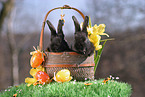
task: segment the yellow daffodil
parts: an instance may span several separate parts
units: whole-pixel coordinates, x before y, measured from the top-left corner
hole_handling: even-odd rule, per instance
[[[29,83],[26,85],[29,86],[36,83],[37,82],[36,78],[31,78],[27,77],[26,79],[25,77],[25,83]]]
[[[105,28],[105,24],[100,24],[98,27],[95,23],[94,27],[90,27],[90,25],[87,29],[88,35],[89,40],[94,44],[95,48],[95,50],[98,50],[102,48],[102,45],[98,45],[100,44],[101,36],[99,35],[107,35],[105,36],[109,37],[109,35],[105,33],[104,34]]]
[[[105,33],[104,33],[106,25],[105,27],[105,24],[100,24],[98,27],[96,23],[94,26],[94,27],[90,27],[90,25],[87,29],[89,36],[90,34],[97,35],[107,35],[105,36],[109,37],[109,35]]]
[[[88,37],[91,43],[92,42],[94,44],[95,48],[95,50],[98,50],[102,48],[102,45],[98,45],[100,44],[101,36],[102,35],[106,35],[108,37],[110,36],[106,33],[104,33],[105,31],[105,26],[106,28],[105,24],[101,24],[97,26],[97,24],[95,24],[93,28],[91,25],[91,19],[89,16],[89,26],[87,27]],[[83,25],[83,21],[80,25],[81,29]]]
[[[37,67],[36,69],[32,68],[30,71],[30,75],[34,77],[32,78],[27,77],[25,80],[25,83],[28,83],[27,86],[30,86],[31,84],[36,85],[37,81],[39,80],[37,79],[36,78],[36,74],[39,70],[40,71],[44,72],[45,71],[43,67],[41,66]]]
[[[58,82],[67,82],[71,80],[72,78],[70,75],[70,71],[66,69],[64,69],[60,70],[55,76],[55,72],[54,75],[54,80]]]
[[[95,48],[95,50],[98,50],[102,48],[102,45],[99,45],[100,43],[101,36],[97,35],[95,35],[91,34],[89,37],[90,42],[92,42],[94,44]]]

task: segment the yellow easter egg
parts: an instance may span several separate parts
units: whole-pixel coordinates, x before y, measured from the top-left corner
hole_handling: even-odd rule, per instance
[[[66,69],[63,69],[59,71],[54,78],[55,81],[60,82],[64,82],[69,81],[73,78],[70,76],[70,71]]]

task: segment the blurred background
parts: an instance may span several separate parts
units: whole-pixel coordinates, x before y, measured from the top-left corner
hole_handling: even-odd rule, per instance
[[[144,85],[145,79],[145,0],[0,0],[0,90],[4,90],[10,86],[17,85],[23,83],[26,77],[30,77],[29,71],[31,68],[29,62],[30,57],[31,57],[29,53],[34,50],[32,46],[39,46],[39,38],[41,30],[42,24],[44,18],[46,13],[51,9],[57,7],[65,5],[69,5],[78,9],[86,15],[90,16],[92,20],[92,24],[102,24],[102,23],[106,24],[106,31],[110,36],[110,38],[115,38],[115,40],[107,42],[104,48],[100,62],[95,75],[96,79],[108,77],[110,75],[115,76],[120,78],[119,81],[124,82],[131,84],[133,90],[132,97],[144,97],[145,93],[145,83]],[[65,15],[64,19],[66,21],[63,30],[64,28],[65,37],[68,42],[70,46],[73,45],[74,35],[74,27],[72,17],[74,15],[76,16],[80,23],[83,21],[82,17],[76,12],[72,10],[62,10]],[[51,12],[48,18],[56,28],[58,21],[60,18],[61,10],[56,10]],[[50,31],[46,25],[45,29],[44,46],[45,50],[49,46],[50,40]]]

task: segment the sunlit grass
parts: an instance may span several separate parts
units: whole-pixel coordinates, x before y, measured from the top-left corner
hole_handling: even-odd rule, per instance
[[[54,82],[50,84],[44,85],[45,86],[40,85],[27,87],[27,85],[26,84],[22,84],[17,87],[15,86],[11,87],[0,93],[0,97],[11,97],[15,94],[17,94],[17,97],[129,97],[131,94],[131,86],[129,84],[125,83],[123,83],[115,81],[109,81],[108,84],[102,84],[102,79],[94,81],[87,81],[85,82],[93,83],[92,85],[88,86],[85,85],[84,82],[77,82],[73,81],[62,83],[58,83]]]

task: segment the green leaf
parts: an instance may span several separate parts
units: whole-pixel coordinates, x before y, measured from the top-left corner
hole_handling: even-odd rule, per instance
[[[94,71],[95,72],[99,62],[103,49],[107,41],[106,39],[103,44],[101,49],[97,51],[97,56],[95,52],[94,56],[94,60],[95,64]]]
[[[99,41],[102,42],[103,42],[107,40],[107,41],[110,40],[116,40],[113,38],[109,38],[111,39],[104,39]]]

